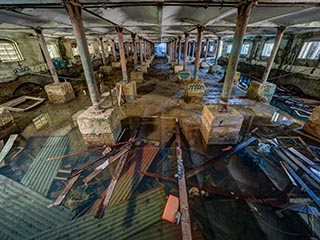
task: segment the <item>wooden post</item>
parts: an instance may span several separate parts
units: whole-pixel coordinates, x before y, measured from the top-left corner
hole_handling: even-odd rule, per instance
[[[123,36],[123,28],[119,27],[116,27],[116,29],[118,36],[119,43],[120,55],[120,61],[122,72],[123,81],[126,82],[128,82],[128,78],[126,65],[126,61],[124,49]]]
[[[101,49],[101,54],[103,65],[106,65],[106,58],[104,48],[103,38],[101,37],[100,36],[99,41]]]
[[[188,54],[188,48],[189,38],[189,34],[187,33],[185,33],[185,43],[184,52],[184,56],[183,69],[186,70],[186,66]]]
[[[274,44],[271,54],[268,59],[268,62],[263,75],[262,80],[263,82],[267,82],[267,80],[269,76],[274,60],[279,48],[280,44],[281,41],[286,28],[287,27],[278,27],[277,32],[276,38]]]
[[[198,26],[197,28],[198,32],[197,39],[197,47],[195,63],[194,70],[194,81],[197,81],[198,79],[198,74],[200,62],[200,58],[202,46],[202,40],[204,28],[204,26]]]
[[[74,1],[65,3],[65,6],[70,17],[71,22],[79,51],[80,56],[88,88],[92,104],[95,109],[100,109],[99,98],[99,94],[97,85],[96,81],[94,77],[94,72],[89,52],[88,45],[85,35],[85,30],[83,25],[82,18],[81,14],[82,10],[80,2],[78,0],[74,0]]]
[[[36,35],[37,33],[37,38],[39,43],[46,62],[50,72],[52,78],[55,83],[59,83],[59,79],[54,66],[48,50],[46,42],[42,33],[42,30],[40,29],[35,29]]]
[[[217,44],[216,47],[215,52],[215,56],[214,65],[217,65],[218,61],[220,45],[221,45],[221,36],[218,36]]]
[[[250,15],[255,3],[254,1],[250,1],[242,4],[238,6],[238,13],[236,27],[234,35],[232,48],[226,72],[225,79],[222,91],[220,102],[221,109],[225,109],[229,98],[231,94],[233,84],[233,80],[237,67],[239,59],[242,46],[243,40],[247,27]]]

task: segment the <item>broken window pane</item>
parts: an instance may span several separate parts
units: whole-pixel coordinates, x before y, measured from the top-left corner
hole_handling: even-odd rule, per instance
[[[320,42],[315,41],[305,42],[302,47],[299,54],[298,58],[303,59],[318,59],[320,55]]]

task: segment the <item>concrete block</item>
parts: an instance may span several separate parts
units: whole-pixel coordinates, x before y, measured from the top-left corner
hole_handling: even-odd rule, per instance
[[[135,81],[125,82],[122,81],[117,83],[117,96],[119,96],[120,86],[122,89],[122,93],[125,97],[126,101],[128,101],[132,100],[137,96],[137,92],[136,83]]]
[[[104,75],[112,75],[113,73],[113,71],[112,66],[101,66],[100,68],[100,72]]]
[[[253,81],[255,82],[251,82],[248,90],[246,94],[246,97],[250,99],[261,100],[262,100],[269,103],[271,100],[276,89],[276,85],[272,83],[267,83],[269,82],[261,83],[257,82]]]
[[[112,62],[111,64],[112,68],[119,68],[117,69],[121,68],[121,66],[120,62]]]
[[[52,83],[45,86],[45,91],[48,97],[49,101],[49,102],[59,104],[68,102],[73,99],[75,98],[74,92],[72,86],[69,82],[65,82],[61,83]]]
[[[143,82],[144,79],[143,72],[137,71],[131,71],[130,74],[130,80],[133,81],[140,83]]]
[[[2,129],[6,127],[10,124],[12,124],[14,120],[10,112],[7,108],[3,107],[0,107],[0,129]]]
[[[205,144],[209,145],[212,144],[236,144],[239,139],[239,134],[244,118],[241,113],[240,113],[232,107],[228,107],[228,112],[219,112],[218,105],[208,105],[203,108],[201,120],[200,131],[202,135]]]
[[[188,82],[191,80],[191,72],[187,70],[183,70],[178,73],[178,78],[179,82],[185,82],[183,83]]]
[[[115,142],[121,131],[121,120],[125,117],[122,111],[118,108],[112,108],[106,109],[102,111],[97,112],[92,106],[78,116],[77,120],[78,126],[84,141],[86,145],[91,146],[95,146],[115,143]]]
[[[320,139],[320,107],[315,107],[317,108],[314,108],[313,112],[309,118],[306,122],[303,127],[303,130],[316,137]]]
[[[176,74],[183,70],[183,66],[181,65],[175,65],[174,68],[174,73]]]

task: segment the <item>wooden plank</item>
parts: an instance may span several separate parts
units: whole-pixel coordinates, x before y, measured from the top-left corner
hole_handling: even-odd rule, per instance
[[[294,148],[292,147],[291,147],[287,149],[289,150],[289,151],[301,159],[306,163],[309,165],[314,166],[312,165],[316,165],[316,163],[315,163],[304,155],[302,154]]]
[[[216,156],[210,159],[198,167],[195,168],[191,170],[186,173],[186,177],[188,178],[192,177],[197,174],[208,168],[211,164],[226,157],[230,157],[232,155],[236,153],[242,149],[246,147],[253,142],[257,140],[255,137],[250,137],[249,139],[239,144],[234,148],[226,152],[223,152]]]
[[[22,96],[18,98],[2,104],[0,106],[4,106],[4,107],[8,108],[9,111],[19,112],[23,112],[33,108],[40,104],[44,102],[46,100],[43,98],[41,98],[29,96]],[[35,103],[25,108],[22,108],[14,107],[22,103],[27,101],[28,100],[32,100],[36,101]]]
[[[5,145],[1,151],[0,156],[0,166],[3,166],[2,162],[3,162],[6,156],[10,151],[14,143],[14,142],[18,136],[18,134],[14,134],[12,135],[11,135]]]
[[[49,209],[50,208],[53,206],[59,206],[63,201],[73,186],[80,176],[81,175],[76,175],[76,176],[70,179],[69,179],[68,183],[61,193],[60,193],[58,197],[53,204],[48,205]]]
[[[282,162],[282,163],[286,169],[287,169],[290,174],[301,186],[307,193],[316,204],[319,208],[320,206],[320,199],[318,197],[307,185],[295,172],[286,162]]]
[[[180,202],[181,222],[181,227],[182,239],[185,240],[191,240],[192,238],[190,220],[189,210],[188,199],[188,195],[187,191],[185,174],[184,169],[182,154],[181,145],[181,141],[179,123],[177,118],[176,121],[176,133],[175,131],[176,139],[176,152],[178,171],[178,175],[179,197]]]

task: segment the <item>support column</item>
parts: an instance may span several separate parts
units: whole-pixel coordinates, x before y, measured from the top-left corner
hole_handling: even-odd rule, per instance
[[[209,40],[207,37],[206,42],[206,48],[204,58],[204,62],[206,62],[207,55],[208,55],[209,44]]]
[[[43,54],[45,58],[45,60],[47,64],[52,78],[55,83],[59,83],[59,79],[55,69],[51,58],[48,50],[47,45],[46,43],[41,29],[35,29],[36,35],[37,33],[37,38],[41,48]]]
[[[219,53],[221,42],[221,36],[218,36],[217,44],[216,47],[215,52],[215,56],[214,65],[217,65],[218,61]]]
[[[190,42],[188,42],[189,44],[187,56],[191,56],[192,52],[192,43]]]
[[[123,36],[123,28],[119,27],[116,27],[116,29],[118,36],[119,43],[120,55],[120,61],[122,72],[123,81],[126,82],[128,82],[127,70],[126,63],[125,53],[124,49]]]
[[[171,44],[171,48],[172,60],[175,61],[175,56],[174,52],[175,46],[175,42],[174,41],[176,40],[172,40]]]
[[[143,55],[142,46],[142,37],[139,37],[139,45],[140,59],[140,65],[143,65],[144,63]]]
[[[112,39],[112,49],[113,53],[114,61],[118,61],[117,60],[116,48],[114,39]]]
[[[189,34],[187,33],[185,33],[185,42],[184,55],[183,70],[186,70],[186,66],[188,54],[188,48],[189,38]]]
[[[101,54],[103,65],[106,65],[106,58],[104,50],[104,46],[103,39],[101,36],[99,39],[101,50]]]
[[[194,75],[193,80],[196,81],[198,80],[198,74],[200,62],[200,58],[202,46],[202,40],[204,28],[204,26],[198,26],[197,28],[198,32],[197,37],[197,47],[195,63],[194,70]]]
[[[193,44],[192,51],[192,58],[196,57],[195,56],[195,53],[196,43],[194,40],[193,42],[192,46]]]
[[[267,82],[267,80],[269,76],[274,60],[279,48],[282,38],[286,28],[284,27],[278,27],[277,32],[277,33],[274,44],[271,54],[269,57],[267,65],[262,78],[262,82]]]
[[[99,100],[99,94],[96,81],[94,77],[94,72],[89,52],[87,40],[85,36],[85,32],[83,24],[81,15],[82,9],[79,1],[75,0],[75,1],[66,3],[65,6],[70,17],[70,18],[76,39],[77,44],[84,72],[90,95],[91,101],[95,110],[100,109]]]
[[[148,41],[144,40],[144,59],[146,62],[147,58],[147,42]]]
[[[233,84],[233,80],[237,67],[242,46],[243,40],[247,27],[250,15],[253,8],[255,2],[251,1],[252,2],[245,3],[239,6],[238,7],[238,13],[236,27],[233,40],[232,50],[230,55],[228,64],[225,77],[220,103],[222,105],[222,109],[226,109],[226,105],[231,94]]]
[[[181,36],[178,36],[178,65],[180,65],[181,55]]]
[[[178,40],[174,39],[174,61],[177,62],[177,41]]]
[[[132,47],[134,62],[134,70],[137,71],[138,64],[137,63],[137,55],[136,40],[136,34],[134,33],[131,34],[132,40]]]

